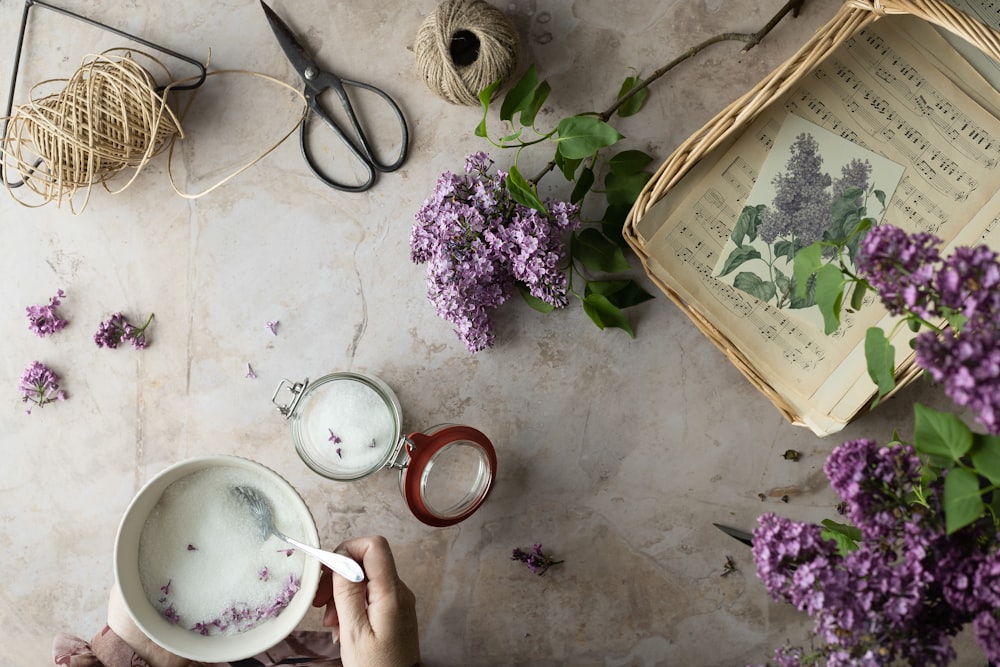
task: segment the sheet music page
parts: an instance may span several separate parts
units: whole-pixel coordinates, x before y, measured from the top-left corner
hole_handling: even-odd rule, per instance
[[[887,314],[876,304],[844,316],[842,328],[832,336],[790,320],[779,311],[712,278],[713,269],[786,114],[796,114],[905,166],[904,174],[883,220],[908,230],[933,232],[947,241],[956,238],[975,219],[986,225],[978,215],[1000,186],[1000,121],[961,91],[949,77],[957,75],[979,76],[965,61],[956,62],[945,75],[897,29],[897,17],[885,17],[849,39],[782,99],[772,103],[729,149],[698,168],[703,176],[690,184],[686,179],[650,210],[636,230],[644,235],[648,268],[690,304],[694,304],[728,339],[739,342],[743,354],[784,398],[817,420],[835,409],[842,416],[850,403],[864,403],[873,389],[864,366],[863,342],[866,329],[879,323]],[[948,49],[946,41],[926,25],[920,49]],[[983,100],[1000,110],[1000,94],[993,90]],[[909,348],[897,348],[897,364],[904,363]]]
[[[915,17],[908,16],[898,23],[903,31],[911,34],[913,43],[920,43],[921,35],[925,35],[927,30],[933,30],[939,33],[952,48],[925,53],[939,68],[946,72],[951,72],[951,79],[959,85],[965,93],[985,107],[989,108],[991,104],[983,97],[989,97],[989,93],[1000,88],[1000,62],[984,53],[977,47],[946,29],[931,25]],[[993,30],[1000,30],[1000,0],[944,0]],[[952,67],[957,64],[961,68],[971,65],[979,74],[974,77],[961,77],[952,71]],[[963,57],[955,58],[955,51]]]

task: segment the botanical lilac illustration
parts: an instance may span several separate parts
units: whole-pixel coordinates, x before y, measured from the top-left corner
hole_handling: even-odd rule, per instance
[[[749,203],[744,207],[732,232],[716,277],[732,276],[727,280],[736,288],[780,309],[806,309],[817,305],[816,270],[804,275],[795,273],[795,257],[802,249],[820,243],[819,257],[822,264],[839,264],[841,259],[851,267],[864,234],[857,233],[864,219],[880,216],[885,211],[887,194],[874,184],[872,159],[860,147],[839,164],[839,173],[832,175],[825,169],[821,143],[811,131],[799,131],[787,145],[788,156],[783,168],[768,181],[774,190],[766,190],[767,203]]]

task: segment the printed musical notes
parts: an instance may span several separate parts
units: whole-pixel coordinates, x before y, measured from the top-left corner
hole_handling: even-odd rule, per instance
[[[713,276],[739,215],[758,179],[768,180],[764,166],[770,152],[781,147],[780,131],[789,115],[795,115],[905,167],[902,178],[886,204],[883,221],[913,231],[933,232],[948,244],[984,242],[1000,245],[1000,92],[975,85],[981,75],[961,58],[946,55],[951,46],[928,24],[913,17],[886,16],[845,40],[810,73],[802,76],[743,126],[737,128],[733,141],[701,158],[696,170],[666,193],[640,222],[647,269],[726,353],[739,356],[739,368],[770,396],[776,395],[817,433],[833,432],[860,409],[875,393],[864,362],[864,332],[889,316],[871,296],[859,311],[843,315],[841,328],[830,337],[786,310],[779,310]],[[986,22],[1000,23],[1000,0],[947,0],[965,6]],[[881,203],[871,196],[865,203],[873,217],[881,214]],[[899,363],[911,363],[903,344]]]

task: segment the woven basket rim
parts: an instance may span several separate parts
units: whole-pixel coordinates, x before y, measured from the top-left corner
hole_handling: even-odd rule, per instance
[[[697,163],[754,121],[772,101],[778,99],[850,37],[883,16],[896,15],[912,15],[943,28],[964,39],[993,59],[1000,61],[1000,33],[941,0],[845,0],[833,18],[823,26],[796,52],[751,89],[732,102],[676,148],[661,164],[640,193],[624,223],[623,236],[640,259],[649,277],[730,360],[751,383],[766,396],[790,423],[806,425],[796,411],[766,379],[740,350],[740,346],[719,331],[695,304],[690,304],[651,270],[637,226],[645,214],[669,193]],[[896,392],[921,375],[921,369],[910,363],[898,370]],[[850,419],[864,409],[862,404]]]

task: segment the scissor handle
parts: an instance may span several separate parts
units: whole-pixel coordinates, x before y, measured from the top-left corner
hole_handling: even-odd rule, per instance
[[[309,114],[303,119],[300,130],[300,144],[303,157],[316,176],[331,187],[348,192],[360,192],[368,189],[374,184],[377,172],[390,172],[399,168],[405,160],[408,149],[408,130],[404,116],[396,103],[388,94],[376,87],[366,83],[341,78],[326,72],[318,72],[309,82],[305,95],[310,108],[347,146],[352,153],[362,164],[366,172],[366,179],[360,184],[344,184],[329,178],[315,163],[309,150],[306,136]],[[367,90],[381,97],[391,108],[399,124],[401,132],[401,144],[399,154],[394,162],[386,164],[379,161],[347,95],[344,84]],[[318,101],[318,94],[330,88],[337,95],[350,123],[357,142],[345,133]]]

